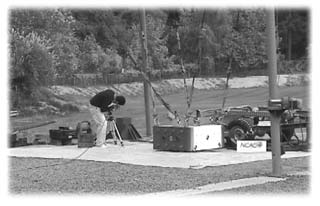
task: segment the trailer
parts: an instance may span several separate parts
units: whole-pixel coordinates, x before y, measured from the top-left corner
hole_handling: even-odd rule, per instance
[[[220,109],[212,110],[210,116],[209,114],[209,119],[212,124],[216,124],[223,125],[224,130],[223,134],[226,142],[226,146],[233,148],[236,148],[237,140],[253,140],[262,138],[266,139],[266,135],[268,141],[271,141],[271,130],[270,113],[267,107],[260,107],[254,108],[248,105],[244,105],[242,106],[230,107],[224,110]],[[291,144],[300,144],[303,140],[297,136],[295,131],[298,127],[302,130],[304,127],[306,131],[306,137],[304,141],[309,143],[309,112],[304,110],[289,110],[284,111],[281,117],[281,135],[280,133],[281,142],[285,142]]]

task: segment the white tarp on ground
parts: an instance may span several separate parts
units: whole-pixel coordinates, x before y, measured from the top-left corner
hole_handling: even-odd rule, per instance
[[[78,159],[83,160],[106,161],[116,162],[139,165],[167,167],[188,168],[198,169],[207,166],[217,166],[242,163],[247,162],[262,160],[272,159],[271,152],[251,153],[239,153],[233,150],[221,149],[212,151],[190,152],[177,152],[159,151],[153,150],[153,145],[150,143],[124,142],[126,146],[122,147],[118,145],[108,144],[106,148],[100,148],[94,147],[87,150],[86,148],[78,148],[77,145],[67,146],[40,145],[12,148],[9,149],[9,156],[24,157],[58,158],[73,159],[77,157],[82,153],[86,152]],[[310,156],[310,153],[306,152],[286,152],[281,158],[288,158],[306,156]]]

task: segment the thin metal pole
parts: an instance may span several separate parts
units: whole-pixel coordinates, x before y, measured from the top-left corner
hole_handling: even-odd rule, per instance
[[[142,56],[143,64],[143,70],[148,76],[150,79],[150,73],[148,69],[148,63],[147,59],[148,55],[147,44],[147,39],[146,24],[145,9],[142,9],[140,13],[140,22],[141,31],[140,35],[141,43]],[[150,102],[151,90],[150,86],[146,80],[144,80],[144,96],[145,108],[146,128],[146,133],[147,137],[152,135],[151,114],[151,106]]]
[[[268,59],[269,81],[269,95],[270,99],[277,99],[279,98],[277,82],[277,58],[276,49],[275,26],[275,22],[274,9],[267,9],[267,20],[266,24],[267,38],[267,49]],[[281,154],[280,131],[280,119],[281,113],[276,111],[272,111],[274,112],[270,112],[271,120],[271,133],[272,155],[272,170],[274,176],[281,176]]]

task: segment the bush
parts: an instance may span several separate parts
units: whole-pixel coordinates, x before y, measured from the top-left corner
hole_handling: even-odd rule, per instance
[[[300,59],[302,60],[290,60],[292,61],[281,60],[278,65],[279,65],[279,69],[278,67],[279,73],[283,74],[284,73],[288,74],[297,73],[302,73],[307,72],[309,71],[309,67],[308,60],[304,59]]]
[[[10,74],[11,98],[11,106],[15,108],[24,105],[31,105],[37,101],[37,95],[39,86],[48,84],[52,80],[55,73],[54,69],[54,65],[55,61],[54,56],[50,50],[51,46],[50,41],[40,36],[35,33],[30,33],[25,36],[14,30],[11,30],[10,49]]]
[[[103,50],[98,44],[93,36],[87,36],[85,40],[81,42],[79,42],[80,53],[79,58],[80,63],[79,65],[79,69],[81,73],[99,73],[97,72],[106,73],[104,72],[111,73],[120,73],[121,71],[121,57],[118,55],[113,51],[109,49]]]
[[[71,74],[75,73],[79,66],[79,62],[78,55],[79,55],[78,40],[76,39],[72,36],[71,35],[57,34],[54,39],[54,45],[53,49],[55,57],[56,62],[55,66],[56,70],[56,78],[63,79],[68,79],[73,75]]]

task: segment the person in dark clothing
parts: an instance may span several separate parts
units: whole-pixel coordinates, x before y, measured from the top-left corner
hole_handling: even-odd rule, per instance
[[[90,104],[93,106],[100,108],[101,112],[108,112],[112,110],[113,108],[113,106],[124,105],[126,100],[125,99],[123,96],[115,96],[115,92],[113,90],[109,89],[96,94],[94,97],[93,96],[90,100]]]
[[[107,126],[107,122],[104,113],[106,112],[110,115],[111,113],[114,109],[119,107],[119,105],[124,105],[126,101],[124,97],[119,95],[119,96],[115,95],[114,91],[110,89],[107,89],[107,90],[100,92],[94,96],[90,99],[90,104],[89,109],[93,119],[95,122],[97,126],[97,135],[96,146],[103,147],[105,147],[106,136]],[[115,143],[118,140],[114,139]]]

